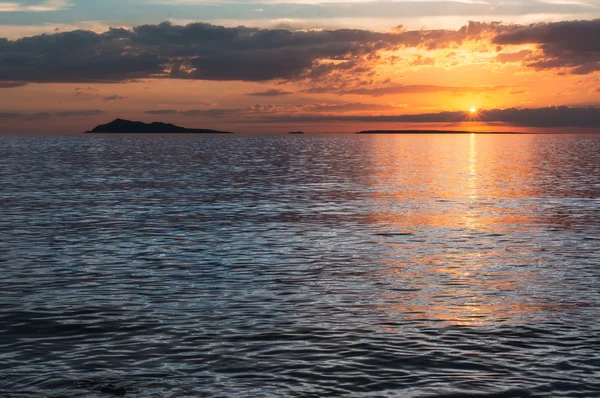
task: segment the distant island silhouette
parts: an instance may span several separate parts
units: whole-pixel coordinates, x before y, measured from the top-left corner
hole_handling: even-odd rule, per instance
[[[136,121],[132,121],[118,118],[109,123],[97,126],[92,130],[85,133],[118,133],[125,134],[129,133],[138,134],[179,134],[183,133],[188,134],[234,134],[231,132],[220,131],[207,129],[194,129],[186,128],[167,123],[157,122],[147,123]]]
[[[295,135],[301,135],[305,134],[304,132],[300,131],[291,131],[293,132],[289,132],[286,134]]]
[[[525,134],[527,133],[513,132],[490,132],[468,131],[462,131],[440,130],[367,130],[358,132],[355,134]]]

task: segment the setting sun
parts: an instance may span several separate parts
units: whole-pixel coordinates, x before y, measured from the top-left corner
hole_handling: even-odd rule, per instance
[[[477,113],[477,108],[473,107],[472,107],[469,109],[470,113],[474,114]]]

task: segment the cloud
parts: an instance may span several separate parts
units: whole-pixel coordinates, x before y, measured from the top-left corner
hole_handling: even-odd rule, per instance
[[[529,90],[524,88],[514,88],[508,92],[510,93],[508,94],[513,95],[521,95],[529,93]]]
[[[203,23],[194,23],[184,26],[163,23],[156,25],[141,25],[130,30],[119,28],[100,33],[83,30],[27,37],[16,40],[0,39],[0,82],[78,82],[116,82],[150,78],[162,78],[259,82],[276,80],[283,81],[303,81],[310,85],[332,76],[337,77],[338,87],[349,91],[347,82],[340,80],[340,73],[355,83],[368,78],[368,74],[381,59],[381,52],[411,47],[427,50],[458,47],[468,40],[483,41],[501,46],[528,44],[538,45],[541,56],[522,52],[497,54],[498,62],[514,62],[520,59],[529,67],[536,69],[566,68],[568,73],[585,74],[598,70],[600,63],[600,20],[564,22],[524,26],[473,22],[457,30],[422,30],[408,31],[401,28],[386,33],[355,29],[300,31],[249,28],[241,26],[230,28]],[[417,58],[412,60],[413,65],[430,65],[434,58]],[[267,91],[249,94],[267,96],[281,95],[285,92]]]
[[[110,36],[110,31],[104,34],[98,34],[88,31],[79,30],[71,32],[34,36],[11,41],[0,39],[0,80],[22,81],[46,83],[51,82],[100,82],[119,81],[136,78],[147,77],[155,73],[161,73],[163,69],[157,56],[149,53],[127,52],[121,42]]]
[[[494,91],[505,89],[505,86],[475,86],[471,87],[465,86],[448,86],[426,85],[396,85],[392,86],[375,88],[359,88],[347,90],[343,90],[336,92],[340,95],[362,95],[375,97],[379,97],[387,95],[400,94],[417,94],[443,92],[456,93],[476,93]],[[313,88],[306,91],[314,93],[325,92],[335,92],[335,88],[331,89],[327,88]]]
[[[512,63],[519,62],[530,56],[533,52],[530,50],[521,50],[521,51],[509,53],[498,53],[495,60],[501,63]]]
[[[277,89],[270,89],[270,90],[255,92],[248,93],[245,95],[250,96],[255,96],[270,97],[285,96],[293,94],[292,92],[285,91]]]
[[[0,12],[44,12],[64,10],[72,6],[67,0],[47,0],[37,3],[39,4],[27,5],[18,3],[15,1],[8,2],[4,1],[0,1]]]
[[[593,4],[594,0],[582,1],[573,0],[551,1],[514,0],[510,1],[496,0],[427,0],[421,1],[407,0],[287,0],[219,0],[180,1],[161,0],[160,2],[153,2],[166,5],[178,15],[184,10],[191,12],[205,11],[209,16],[216,3],[223,11],[219,14],[221,18],[247,18],[259,9],[262,14],[254,18],[291,18],[314,19],[318,18],[333,19],[359,18],[380,19],[392,16],[401,16],[405,18],[418,18],[456,16],[464,17],[483,16],[495,16],[496,20],[518,15],[584,14],[597,12],[597,6]]]
[[[5,88],[11,88],[22,87],[28,84],[27,82],[19,81],[0,81],[0,89]]]
[[[214,108],[210,109],[190,110],[182,111],[178,112],[185,116],[201,116],[213,118],[226,117],[236,115],[246,114],[250,112],[253,112],[252,108],[244,108],[246,109],[236,108],[231,109],[227,108]]]
[[[320,104],[312,104],[302,105],[298,107],[304,112],[313,113],[336,113],[359,112],[367,112],[397,110],[406,106],[396,106],[376,104],[368,104],[357,102],[351,102],[353,103],[330,104],[326,103]]]
[[[229,28],[198,22],[181,27],[167,23],[139,26],[130,30],[119,28],[100,33],[83,30],[27,37],[16,40],[0,39],[0,80],[35,82],[112,82],[154,77],[183,79],[261,81],[312,78],[341,69],[363,72],[361,61],[372,59],[381,51],[398,49],[403,46],[439,48],[460,44],[468,38],[477,38],[490,32],[501,31],[506,28],[497,23],[489,24],[473,22],[457,31],[438,30],[402,31],[385,33],[354,29],[307,31],[291,31],[283,29],[262,29],[242,27]],[[325,67],[323,61],[331,62]]]
[[[552,107],[529,109],[520,109],[516,108],[502,109],[498,109],[482,112],[481,121],[486,122],[504,122],[516,125],[536,127],[600,127],[600,108],[594,107],[579,108],[562,106],[560,107]]]
[[[268,123],[362,122],[373,123],[456,123],[481,122],[491,124],[499,123],[512,126],[545,128],[554,127],[573,127],[600,128],[600,107],[573,107],[515,108],[480,110],[475,120],[468,112],[456,111],[416,114],[396,114],[401,107],[375,104],[356,103],[326,104],[310,104],[290,106],[274,105],[257,105],[245,108],[218,108],[180,111],[168,110],[147,111],[144,113],[158,115],[175,114],[186,116],[217,118],[226,118],[230,122],[248,121]],[[374,112],[381,113],[373,116]]]
[[[418,114],[397,114],[398,107],[374,104],[353,103],[331,104],[324,103],[289,106],[275,105],[257,105],[245,108],[219,108],[192,110],[149,110],[143,113],[151,115],[177,115],[193,117],[225,118],[230,122],[238,121],[264,123],[308,123],[353,122],[373,123],[376,129],[376,123],[462,123],[475,122],[492,124],[500,124],[518,127],[534,127],[539,128],[564,127],[600,128],[600,107],[571,107],[517,108],[480,110],[475,121],[467,112],[450,111]],[[107,113],[101,110],[70,110],[58,112],[20,113],[0,112],[0,120],[13,120],[36,121],[49,119],[54,117],[63,118],[83,118],[101,116]],[[372,115],[373,111],[386,112],[388,114]],[[361,111],[369,111],[365,114],[360,114]]]
[[[267,104],[262,105],[258,104],[243,108],[216,108],[184,110],[175,110],[171,109],[161,110],[149,110],[144,112],[145,114],[156,115],[178,115],[196,117],[223,118],[254,118],[272,115],[279,115],[283,116],[313,114],[326,114],[333,113],[340,114],[347,113],[378,112],[396,110],[403,108],[405,106],[396,106],[354,102],[350,103],[325,103],[303,104],[289,105]]]
[[[112,95],[110,96],[103,97],[103,99],[105,102],[109,102],[123,100],[130,98],[128,96]]]
[[[423,114],[403,115],[364,116],[330,115],[277,115],[264,118],[260,122],[331,122],[335,121],[356,122],[368,122],[372,123],[383,122],[424,123],[454,123],[474,121],[492,123],[501,123],[515,126],[547,128],[552,127],[575,127],[600,128],[600,107],[573,108],[572,107],[553,107],[526,109],[513,108],[503,109],[480,110],[477,120],[473,120],[464,112],[444,112]]]
[[[0,112],[0,120],[14,119],[18,119],[26,121],[36,121],[45,120],[49,119],[53,117],[66,118],[79,118],[99,116],[105,114],[106,112],[99,110],[66,110],[68,111],[50,112],[22,113],[22,112],[15,113],[5,112]]]
[[[53,115],[52,113],[46,112],[37,112],[39,113],[35,113],[26,115],[25,119],[29,121],[39,121],[46,120],[50,119]]]
[[[435,65],[436,62],[434,58],[429,57],[425,57],[421,55],[418,55],[413,57],[413,59],[408,63],[412,66],[428,66]]]
[[[144,112],[145,114],[158,115],[169,115],[176,114],[179,112],[176,110],[149,110]]]
[[[99,89],[93,87],[87,86],[89,87],[76,87],[73,91],[73,95],[83,100],[101,100],[105,102],[111,102],[123,100],[130,98],[127,96],[123,96],[116,94],[111,95],[101,94]]]
[[[56,112],[54,115],[58,117],[76,118],[83,117],[90,117],[97,116],[105,114],[105,112],[101,110],[75,110],[71,111],[64,111]]]
[[[12,119],[19,118],[23,116],[23,113],[18,113],[4,112],[0,112],[0,120],[5,119]]]
[[[542,55],[535,57],[528,57],[526,65],[537,70],[567,68],[570,74],[588,74],[600,70],[600,19],[588,21],[569,21],[553,23],[543,23],[524,26],[517,26],[509,31],[501,33],[493,39],[493,43],[500,45],[512,45],[535,44],[541,49]]]

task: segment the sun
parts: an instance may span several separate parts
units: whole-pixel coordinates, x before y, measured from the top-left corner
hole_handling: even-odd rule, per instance
[[[471,114],[476,114],[477,112],[477,108],[475,107],[471,107],[469,110]]]

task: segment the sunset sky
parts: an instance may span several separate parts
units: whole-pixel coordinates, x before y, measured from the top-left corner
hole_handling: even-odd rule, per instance
[[[600,131],[600,0],[429,1],[395,0],[117,0],[0,0],[0,132],[80,132],[118,117],[146,121],[165,121],[188,127],[226,129],[241,133],[274,132],[301,129],[308,132],[353,132],[365,129],[419,128],[541,132]]]

